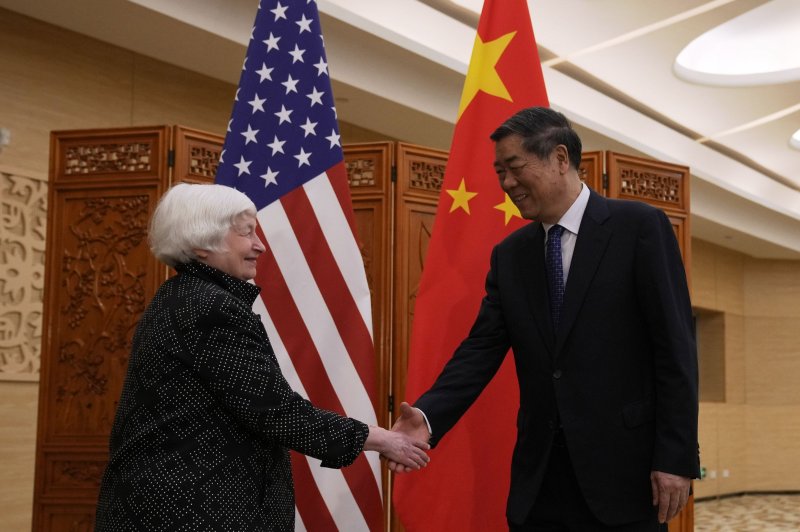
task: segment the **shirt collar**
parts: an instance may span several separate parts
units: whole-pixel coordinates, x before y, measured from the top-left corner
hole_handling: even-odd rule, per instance
[[[590,197],[589,189],[583,182],[581,191],[576,199],[570,207],[560,219],[558,224],[570,232],[577,235],[579,230],[580,225]],[[546,232],[555,224],[542,223]]]

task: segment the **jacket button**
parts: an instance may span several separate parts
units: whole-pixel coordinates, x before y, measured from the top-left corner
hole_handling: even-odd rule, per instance
[[[556,379],[560,379],[562,375],[562,371],[560,369],[556,369],[553,373],[553,378]]]

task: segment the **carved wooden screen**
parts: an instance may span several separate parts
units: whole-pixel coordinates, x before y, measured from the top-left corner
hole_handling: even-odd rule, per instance
[[[690,214],[690,172],[688,167],[639,157],[607,152],[606,157],[606,165],[608,177],[608,196],[614,198],[639,200],[660,208],[667,214],[673,226],[682,254],[688,280],[690,281],[691,251]]]
[[[124,374],[132,332],[141,313],[163,278],[158,262],[151,256],[146,241],[148,217],[167,184],[168,127],[54,133],[51,137],[51,161],[47,239],[44,329],[41,367],[33,521],[33,530],[92,530],[99,481],[107,460],[109,435]]]
[[[607,152],[606,157],[606,169],[608,177],[608,188],[607,195],[612,198],[639,200],[658,207],[666,213],[672,223],[682,255],[688,281],[690,282],[691,258],[691,239],[689,214],[690,182],[689,167],[649,159]],[[693,496],[686,507],[669,525],[670,532],[688,532],[693,530],[694,514]]]

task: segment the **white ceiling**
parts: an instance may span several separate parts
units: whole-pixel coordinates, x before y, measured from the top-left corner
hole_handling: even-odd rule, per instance
[[[528,0],[551,105],[568,115],[576,124],[588,149],[611,149],[685,164],[692,169],[692,231],[695,236],[759,257],[800,259],[800,151],[789,146],[790,135],[800,128],[800,81],[760,86],[738,87],[703,86],[678,79],[673,70],[674,58],[687,44],[713,27],[764,4],[767,0]],[[448,148],[474,37],[477,15],[443,0],[318,0],[339,117],[344,121],[419,144]],[[236,85],[259,0],[0,0],[0,6]]]

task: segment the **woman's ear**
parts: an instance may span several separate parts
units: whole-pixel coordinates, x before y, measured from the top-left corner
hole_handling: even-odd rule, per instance
[[[209,254],[208,250],[196,248],[191,249],[195,255],[198,259],[205,259],[207,258]]]

